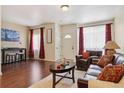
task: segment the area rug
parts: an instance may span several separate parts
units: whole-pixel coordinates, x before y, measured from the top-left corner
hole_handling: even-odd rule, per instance
[[[82,78],[84,76],[85,72],[83,71],[75,70],[75,83],[73,83],[72,79],[64,78],[56,85],[56,88],[77,88],[77,80],[78,78]],[[50,74],[50,75],[36,83],[35,83],[28,88],[52,88],[52,74]],[[69,76],[71,76],[71,74],[66,75]],[[60,77],[55,78],[58,80],[59,78]]]

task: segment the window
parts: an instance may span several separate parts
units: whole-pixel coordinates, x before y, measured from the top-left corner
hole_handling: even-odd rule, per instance
[[[40,29],[35,29],[33,35],[33,41],[34,45],[33,43],[34,53],[34,58],[39,58],[39,54],[40,46]]]
[[[33,41],[34,43],[34,50],[39,50],[39,35],[35,34],[34,35]]]
[[[102,49],[105,44],[105,25],[100,25],[102,26],[87,27],[84,28],[84,49],[87,50],[102,50]]]

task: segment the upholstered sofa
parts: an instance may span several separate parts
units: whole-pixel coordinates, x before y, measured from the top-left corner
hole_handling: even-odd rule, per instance
[[[81,88],[89,88],[87,87],[92,88],[101,88],[116,87],[114,88],[119,87],[124,87],[124,76],[122,76],[121,80],[117,83],[106,81],[102,81],[97,79],[97,77],[101,72],[103,68],[102,68],[97,65],[95,65],[91,64],[88,69],[84,77],[83,78],[79,78],[77,82],[78,87]],[[117,64],[124,64],[124,54],[116,53],[115,56],[114,62],[115,66]]]
[[[86,71],[91,63],[93,58],[98,58],[102,56],[102,51],[95,51],[91,50],[87,50],[85,51],[89,53],[89,57],[86,59],[84,59],[82,55],[76,55],[76,65],[78,70],[82,70]]]

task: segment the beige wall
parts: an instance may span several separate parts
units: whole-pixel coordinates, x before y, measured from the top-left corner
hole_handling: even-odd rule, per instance
[[[55,59],[55,24],[45,24],[45,32],[44,30],[45,34],[45,44],[44,42],[45,50],[45,59],[49,61],[54,61]],[[47,31],[48,29],[52,29],[52,43],[48,44],[50,43],[47,43]]]
[[[12,23],[6,22],[2,22],[0,26],[3,28],[6,28],[18,31],[20,35],[20,42],[13,42],[1,41],[0,39],[0,49],[3,48],[10,47],[14,47],[27,48],[28,40],[27,41],[28,37],[28,28],[24,26]],[[1,52],[0,54],[0,64],[1,62]],[[1,73],[1,63],[0,65],[0,75]]]
[[[120,7],[119,11],[116,13],[115,22],[115,41],[117,42],[121,49],[118,49],[117,52],[124,53],[124,14],[123,10],[124,12],[124,7]]]
[[[16,47],[27,48],[27,46],[28,42],[27,44],[28,39],[27,41],[28,37],[28,28],[24,26],[12,23],[6,22],[2,22],[2,28],[6,28],[18,31],[20,35],[20,42],[11,42],[5,41],[1,41],[1,46],[2,48],[9,47]]]
[[[33,32],[39,34],[40,32],[39,33],[40,29],[38,28],[43,27],[45,27],[44,32],[44,41],[45,55],[45,60],[50,61],[54,61],[55,59],[55,24],[51,23],[47,23],[49,24],[44,24],[40,26],[29,27],[32,29],[35,29],[32,31],[36,31],[38,32]],[[52,29],[52,43],[47,43],[47,31],[48,29]],[[35,59],[39,59],[39,55],[38,57],[39,53],[39,51],[35,51],[34,59],[35,57]],[[30,37],[30,36],[29,35],[29,37]],[[29,39],[30,41],[30,38]]]
[[[61,58],[61,40],[60,25],[59,24],[51,23],[46,23],[48,24],[43,24],[38,26],[30,27],[32,29],[36,29],[37,27],[37,29],[41,27],[45,27],[44,32],[44,40],[45,54],[45,60],[50,61],[54,61]],[[47,43],[47,31],[48,29],[52,29],[52,43]]]

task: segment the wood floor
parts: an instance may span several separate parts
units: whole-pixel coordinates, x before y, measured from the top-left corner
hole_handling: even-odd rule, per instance
[[[50,74],[49,67],[52,63],[53,65],[53,62],[40,61],[34,60],[29,60],[25,62],[21,62],[10,64],[2,65],[2,70],[3,74],[4,75],[0,76],[0,87],[3,88],[24,88],[28,87],[34,83],[37,82]]]

